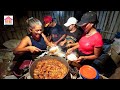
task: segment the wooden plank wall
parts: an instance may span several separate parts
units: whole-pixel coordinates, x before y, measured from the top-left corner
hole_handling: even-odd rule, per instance
[[[27,18],[34,17],[38,18],[43,24],[43,17],[46,15],[50,15],[54,18],[55,18],[58,23],[58,24],[62,25],[63,29],[67,29],[64,26],[64,24],[67,20],[69,17],[74,16],[74,11],[27,11],[25,12],[27,13],[22,16],[18,17],[15,12],[13,13],[12,13],[14,20],[14,25],[12,26],[5,26],[3,25],[3,21],[1,21],[0,26],[0,46],[6,41],[12,39],[21,39],[30,32],[28,30],[27,32],[25,21],[26,23]],[[101,33],[104,39],[113,39],[116,33],[116,32],[120,32],[120,11],[96,11],[99,21],[100,22],[96,25],[97,29],[101,29]],[[1,20],[2,20],[2,16],[3,17],[2,15]]]

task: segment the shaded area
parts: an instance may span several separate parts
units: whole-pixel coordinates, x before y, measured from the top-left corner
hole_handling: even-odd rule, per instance
[[[116,65],[110,56],[109,56],[104,63],[97,62],[92,65],[97,69],[99,73],[104,75],[105,76],[109,78],[115,71],[117,67]]]

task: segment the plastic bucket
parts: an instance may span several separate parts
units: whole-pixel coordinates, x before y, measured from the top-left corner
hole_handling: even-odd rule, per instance
[[[82,77],[84,79],[99,79],[99,74],[95,68],[89,65],[84,65],[79,69],[79,73],[80,77]]]

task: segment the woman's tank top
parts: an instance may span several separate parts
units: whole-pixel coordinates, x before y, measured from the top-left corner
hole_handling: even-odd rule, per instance
[[[41,38],[37,41],[32,37],[33,36],[29,34],[28,36],[29,36],[31,40],[32,46],[34,46],[42,50],[46,50],[47,46],[45,42],[43,37],[39,37]]]

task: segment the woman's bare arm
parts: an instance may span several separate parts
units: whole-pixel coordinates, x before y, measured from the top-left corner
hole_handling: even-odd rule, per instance
[[[96,47],[98,48],[94,48],[94,55],[86,56],[85,55],[84,59],[93,60],[99,57],[101,53],[102,49],[102,47]]]
[[[42,51],[40,49],[34,46],[31,46],[31,41],[29,37],[27,36],[25,36],[21,41],[19,44],[13,51],[14,54],[22,54],[29,51],[32,53]]]
[[[77,61],[78,62],[80,62],[82,60],[93,60],[99,57],[101,53],[102,49],[102,47],[96,47],[98,48],[94,48],[94,55],[84,56],[80,56]]]
[[[49,41],[45,35],[46,34],[41,33],[43,34],[41,34],[45,41],[47,45],[51,47],[53,44]]]
[[[27,36],[23,38],[19,44],[13,51],[14,54],[22,54],[24,52],[29,51],[28,48],[29,47],[25,47],[28,45],[28,37]]]

